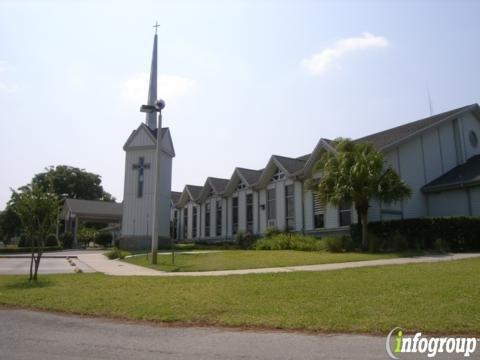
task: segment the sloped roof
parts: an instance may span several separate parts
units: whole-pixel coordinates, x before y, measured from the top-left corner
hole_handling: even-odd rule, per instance
[[[422,119],[376,133],[355,140],[355,142],[370,142],[378,149],[384,148],[410,136],[417,132],[443,121],[455,115],[459,115],[467,110],[474,110],[474,108],[479,108],[477,104],[470,105],[455,109]]]
[[[309,157],[310,159],[311,153],[307,154],[306,154],[302,156],[296,158],[297,160],[306,161],[304,162],[308,161]]]
[[[181,194],[181,192],[172,191],[171,194],[171,201],[175,204],[179,201]]]
[[[259,170],[248,169],[244,168],[236,168],[241,175],[247,182],[250,186],[256,183],[259,179],[263,171],[263,169]]]
[[[107,201],[85,200],[77,199],[66,199],[64,205],[63,216],[65,216],[67,210],[76,215],[80,217],[97,218],[103,218],[120,219],[122,215],[123,211],[123,207],[122,203],[119,203]]]
[[[196,200],[199,196],[203,188],[203,186],[190,185],[186,185],[186,187],[189,192],[193,198],[193,200]]]
[[[153,130],[147,126],[147,128],[150,130],[151,134],[155,137],[153,138],[157,138],[158,130],[158,128]],[[168,128],[162,128],[161,131],[161,136],[163,137]]]
[[[222,193],[225,189],[229,181],[229,179],[225,179],[212,177],[209,177],[210,183],[216,193]]]
[[[283,166],[288,173],[292,174],[300,170],[305,166],[306,160],[301,159],[297,158],[291,158],[277,155],[273,155],[279,163]]]
[[[476,155],[467,160],[468,161],[456,167],[427,184],[421,190],[425,192],[430,192],[453,189],[476,185],[480,185],[480,155]]]

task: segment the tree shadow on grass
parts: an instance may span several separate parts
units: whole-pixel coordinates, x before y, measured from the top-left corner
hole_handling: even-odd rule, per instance
[[[36,281],[30,281],[27,279],[19,279],[14,282],[6,284],[7,285],[2,286],[4,289],[25,290],[35,289],[40,288],[44,288],[54,286],[54,282],[50,280],[44,279],[40,279]]]

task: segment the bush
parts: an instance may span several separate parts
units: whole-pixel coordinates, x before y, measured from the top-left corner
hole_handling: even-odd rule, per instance
[[[112,260],[113,259],[122,259],[126,256],[130,254],[129,252],[121,250],[119,248],[115,248],[105,253],[105,256]]]
[[[20,240],[18,242],[18,247],[27,247],[31,246],[31,242],[29,241],[25,235],[21,235],[20,238]]]
[[[279,233],[279,234],[268,237],[263,238],[257,241],[255,245],[255,250],[288,250],[311,251],[317,251],[325,249],[324,243],[319,239],[311,236],[305,236],[300,234],[290,233]]]
[[[58,242],[56,236],[53,234],[49,234],[51,235],[48,235],[45,241],[45,246],[47,247],[51,247],[58,246]]]
[[[242,249],[247,249],[252,248],[255,244],[257,240],[257,236],[254,235],[248,232],[246,233],[242,231],[239,231],[235,236],[235,241],[239,248]]]
[[[341,235],[343,236],[328,236],[321,239],[324,241],[325,247],[328,251],[336,253],[337,252],[349,251],[353,250],[354,247],[351,238],[345,235]]]
[[[101,246],[106,246],[111,244],[112,242],[112,237],[111,233],[107,232],[98,232],[95,237],[95,243]]]
[[[266,238],[270,238],[280,234],[282,234],[282,232],[276,227],[267,227],[264,235]]]
[[[67,232],[60,235],[60,242],[64,249],[71,249],[73,246],[74,237],[72,233],[71,232]]]
[[[440,238],[438,238],[437,240],[436,238],[434,245],[434,249],[441,252],[448,252],[449,250],[448,244],[444,239]]]
[[[400,236],[405,239],[400,241],[400,247],[407,249],[422,250],[432,250],[437,248],[437,239],[443,239],[444,243],[442,246],[454,252],[480,251],[480,217],[444,217],[442,218],[424,218],[384,221],[385,222],[373,222],[368,224],[368,232],[378,237],[381,241],[381,246],[380,250],[398,249]],[[354,243],[361,244],[361,227],[356,223],[351,226],[351,233]]]

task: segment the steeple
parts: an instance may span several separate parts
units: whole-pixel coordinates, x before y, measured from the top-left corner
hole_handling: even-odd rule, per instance
[[[147,105],[154,105],[157,99],[157,30],[158,24],[154,27],[156,28],[154,38],[153,49],[150,78]],[[155,130],[157,127],[156,113],[154,112],[147,113],[146,114],[146,124],[150,129]]]

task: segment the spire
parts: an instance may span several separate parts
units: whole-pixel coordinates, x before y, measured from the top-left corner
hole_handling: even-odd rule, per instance
[[[152,58],[149,88],[147,104],[150,105],[155,105],[157,98],[157,33],[155,33],[154,38]],[[154,112],[148,113],[147,111],[146,116],[146,124],[150,129],[155,130],[157,127],[156,113]],[[158,27],[158,23],[157,25],[154,27]]]

